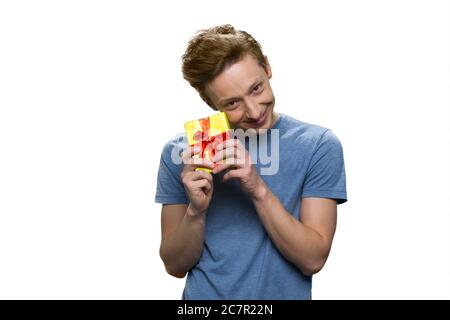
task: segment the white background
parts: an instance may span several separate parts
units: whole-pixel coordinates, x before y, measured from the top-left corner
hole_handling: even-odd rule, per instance
[[[180,58],[190,37],[199,29],[227,22],[252,34],[262,45],[272,65],[273,75],[272,85],[277,99],[276,109],[299,119],[331,128],[344,144],[349,202],[340,206],[337,234],[327,265],[313,280],[313,299],[450,298],[450,153],[449,70],[450,6],[448,1],[277,1],[230,1],[3,1],[0,8],[0,299],[179,299],[185,282],[166,275],[158,254],[160,231],[160,205],[153,203],[161,148],[168,139],[183,129],[183,122],[212,113],[180,74]]]

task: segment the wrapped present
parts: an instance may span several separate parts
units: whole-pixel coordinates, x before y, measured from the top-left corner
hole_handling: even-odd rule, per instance
[[[221,142],[231,138],[231,133],[229,123],[225,113],[221,112],[221,113],[216,114],[209,117],[187,122],[184,125],[189,146],[197,146],[201,148],[201,153],[193,157],[195,158],[201,157],[212,161],[212,158],[215,154],[215,147]],[[213,170],[206,168],[198,168],[195,170],[203,170],[210,173]]]

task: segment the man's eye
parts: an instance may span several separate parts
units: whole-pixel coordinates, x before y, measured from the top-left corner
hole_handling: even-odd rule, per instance
[[[253,92],[256,93],[260,92],[262,88],[261,84],[259,84],[253,88]]]
[[[236,101],[232,101],[228,103],[227,106],[232,108],[233,107],[237,106],[238,102]]]

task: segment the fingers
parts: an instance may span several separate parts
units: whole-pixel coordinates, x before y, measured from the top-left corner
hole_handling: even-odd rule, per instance
[[[212,189],[213,185],[212,175],[208,173],[200,171],[196,172],[190,172],[186,174],[187,175],[183,177],[183,183],[185,187],[188,191],[189,193],[194,192],[197,190],[203,190],[206,192],[210,191]]]
[[[205,179],[211,183],[213,182],[213,178],[211,174],[207,172],[203,171],[196,171],[192,172],[193,181]]]
[[[205,179],[200,179],[202,180],[194,181],[192,183],[191,188],[194,189],[202,189],[206,191],[207,191],[211,190],[212,186],[212,182],[209,181]]]
[[[213,183],[213,178],[211,174],[204,171],[198,170],[200,171],[190,171],[183,173],[182,174],[182,180],[183,184],[187,185],[188,184],[192,181],[205,180],[210,181],[208,182]]]
[[[218,144],[216,148],[217,151],[221,151],[220,150],[232,147],[234,147],[241,150],[245,150],[244,146],[241,143],[238,139],[229,139],[225,141]]]
[[[221,160],[229,158],[233,158],[237,160],[241,160],[245,159],[245,153],[239,150],[235,147],[230,147],[219,151],[216,151],[215,156],[211,159],[213,162],[217,162]]]
[[[210,159],[195,157],[200,154],[201,150],[200,146],[189,146],[182,154],[182,160],[185,165],[183,171],[193,171],[197,168],[200,167],[212,169],[212,173],[215,174],[232,167],[237,168],[241,167],[247,164],[252,164],[251,159],[245,148],[238,139],[229,139],[216,145],[216,154]],[[195,171],[198,172],[204,172],[202,171]]]
[[[237,178],[241,176],[241,170],[232,170],[228,172],[223,176],[223,181],[225,182],[233,178]]]
[[[229,164],[222,163],[218,164],[213,168],[212,173],[215,174],[219,173],[230,168],[236,168],[236,164]],[[230,160],[234,160],[232,159],[227,159]]]
[[[203,167],[212,169],[214,166],[213,162],[208,159],[198,157],[192,158],[195,156],[199,155],[202,149],[198,146],[190,146],[185,150],[183,151],[181,155],[183,163],[185,164],[185,169],[189,171],[191,171],[195,170],[195,168],[199,167]]]
[[[185,162],[187,161],[195,155],[199,154],[201,152],[201,148],[198,146],[188,146],[188,148],[182,151],[181,156],[183,163],[187,163]]]
[[[232,166],[242,166],[246,164],[246,162],[251,163],[251,160],[244,146],[236,139],[231,139],[222,143],[217,146],[215,155],[211,160],[216,163],[213,173],[217,173],[226,169]]]

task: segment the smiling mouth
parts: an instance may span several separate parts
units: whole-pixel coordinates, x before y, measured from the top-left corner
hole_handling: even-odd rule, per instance
[[[267,115],[267,113],[268,107],[264,112],[257,120],[252,122],[248,122],[249,125],[253,127],[255,127],[259,126],[265,122]]]

